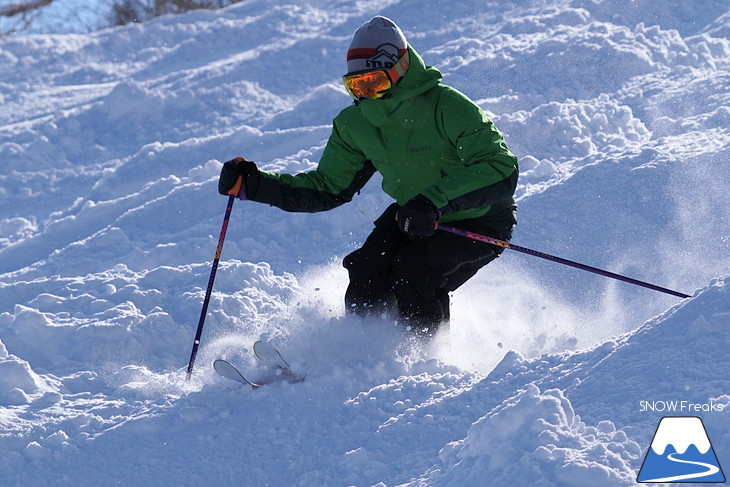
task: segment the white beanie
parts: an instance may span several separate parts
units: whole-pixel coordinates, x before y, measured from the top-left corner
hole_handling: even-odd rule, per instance
[[[401,57],[407,52],[408,44],[402,31],[395,23],[386,17],[376,16],[356,30],[347,52],[347,74],[358,72],[379,69],[391,69]]]

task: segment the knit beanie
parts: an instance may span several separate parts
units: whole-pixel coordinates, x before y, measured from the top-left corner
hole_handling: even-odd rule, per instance
[[[347,73],[352,74],[357,72],[392,68],[400,58],[407,52],[408,44],[402,31],[395,23],[386,17],[376,16],[356,30],[347,52]]]

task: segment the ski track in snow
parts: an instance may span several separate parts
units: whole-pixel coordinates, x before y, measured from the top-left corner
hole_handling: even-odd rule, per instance
[[[632,486],[662,412],[641,411],[640,401],[677,401],[724,406],[724,411],[687,411],[702,417],[721,465],[730,465],[730,290],[730,214],[730,11],[724,0],[578,0],[501,2],[391,0],[378,2],[249,0],[220,11],[201,11],[83,35],[43,35],[0,38],[0,470],[5,486],[179,485],[399,486]],[[427,63],[441,68],[447,82],[473,98],[489,113],[520,160],[519,211],[514,243],[695,295],[684,301],[508,251],[454,294],[451,333],[428,344],[414,342],[386,321],[344,318],[341,301],[347,280],[339,260],[363,241],[387,201],[376,176],[350,204],[323,214],[288,214],[267,206],[235,202],[192,382],[183,379],[226,203],[215,191],[221,162],[242,154],[269,170],[292,172],[314,169],[326,142],[333,117],[350,102],[340,82],[351,32],[376,13],[395,19]],[[229,359],[256,380],[268,374],[253,361],[251,346],[260,337],[269,338],[307,379],[297,384],[278,382],[254,391],[216,376],[213,359]]]

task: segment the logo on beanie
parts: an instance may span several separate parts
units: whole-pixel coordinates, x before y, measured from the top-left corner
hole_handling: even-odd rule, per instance
[[[376,69],[390,69],[396,64],[399,58],[399,49],[393,44],[386,43],[381,45],[376,48],[376,53],[366,60],[366,67]]]

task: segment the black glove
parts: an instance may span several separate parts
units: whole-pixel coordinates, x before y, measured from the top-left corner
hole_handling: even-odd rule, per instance
[[[220,194],[227,195],[233,189],[237,182],[239,177],[243,175],[243,180],[246,190],[246,196],[249,200],[254,197],[259,185],[260,173],[255,163],[240,157],[224,163],[219,177],[218,190]]]
[[[440,215],[437,208],[429,199],[422,195],[418,195],[400,207],[396,215],[396,218],[401,231],[411,236],[427,237],[435,233],[438,219]]]

